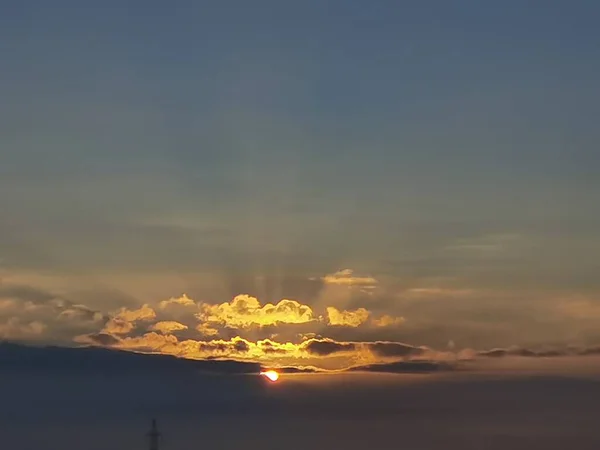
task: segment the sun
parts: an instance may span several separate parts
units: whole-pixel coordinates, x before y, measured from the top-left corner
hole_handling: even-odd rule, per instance
[[[268,371],[260,372],[260,376],[261,375],[267,378],[269,381],[274,382],[278,381],[279,377],[280,377],[279,373],[273,370],[266,370]]]

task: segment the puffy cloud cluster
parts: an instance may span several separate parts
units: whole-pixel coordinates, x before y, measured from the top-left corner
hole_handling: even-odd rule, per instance
[[[262,306],[257,298],[245,294],[237,296],[229,302],[214,305],[204,304],[200,306],[201,311],[196,316],[200,321],[223,325],[229,328],[247,328],[253,326],[269,326],[281,324],[302,324],[315,320],[311,307],[302,304],[294,300],[284,299],[274,305],[269,303]]]
[[[137,309],[131,310],[126,308],[122,308],[112,315],[105,325],[102,331],[104,333],[121,335],[130,333],[135,329],[137,322],[142,321],[150,322],[156,318],[156,312],[149,305],[145,304]]]
[[[4,339],[45,342],[55,342],[59,337],[65,342],[74,339],[77,343],[145,353],[159,353],[194,359],[227,359],[265,363],[276,366],[306,366],[337,370],[360,367],[375,371],[406,371],[437,370],[440,365],[467,359],[489,360],[493,358],[543,358],[600,354],[598,347],[551,349],[532,349],[515,347],[478,351],[469,349],[440,351],[422,346],[416,346],[401,342],[377,340],[372,341],[335,339],[323,337],[331,325],[343,335],[352,336],[356,329],[366,327],[373,333],[380,327],[391,327],[403,324],[404,318],[387,315],[375,315],[365,308],[346,310],[330,306],[325,308],[323,317],[316,314],[312,307],[293,300],[284,299],[274,304],[261,304],[254,296],[238,295],[229,302],[217,304],[197,302],[185,295],[158,302],[154,305],[144,304],[137,308],[121,308],[106,314],[48,293],[21,286],[1,286],[0,291],[0,337]],[[295,330],[292,340],[273,332],[281,327],[308,325],[319,327],[318,333]],[[259,333],[250,338],[246,333]]]
[[[370,312],[364,308],[359,308],[353,311],[340,311],[334,307],[327,307],[327,312],[329,323],[336,326],[343,326],[358,327],[369,319]]]
[[[105,319],[104,315],[85,306],[45,291],[28,286],[16,284],[5,284],[0,286],[0,338],[7,340],[36,341],[46,341],[51,342],[68,340],[74,335],[95,330],[103,326]]]
[[[159,302],[159,308],[163,310],[173,307],[196,307],[196,302],[188,297],[185,293],[180,297],[173,297],[169,299],[165,300]]]
[[[329,324],[334,326],[357,327],[367,324],[380,328],[397,326],[403,324],[406,320],[402,317],[396,317],[386,314],[384,314],[379,317],[370,317],[372,316],[371,312],[364,308],[359,308],[355,310],[341,310],[341,311],[334,307],[326,307],[327,315]]]

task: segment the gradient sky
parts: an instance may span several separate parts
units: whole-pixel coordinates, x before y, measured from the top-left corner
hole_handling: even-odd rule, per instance
[[[595,122],[600,115],[600,31],[597,25],[600,9],[597,1],[323,1],[172,1],[4,1],[0,15],[0,338],[67,345],[84,342],[195,357],[216,356],[260,360],[282,355],[281,362],[339,367],[403,357],[408,353],[374,351],[370,343],[382,340],[444,353],[479,352],[498,347],[588,347],[600,344],[600,132]],[[322,365],[319,359],[343,348],[344,357]],[[329,349],[305,353],[314,342]]]

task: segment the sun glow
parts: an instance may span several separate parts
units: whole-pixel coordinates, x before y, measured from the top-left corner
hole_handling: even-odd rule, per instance
[[[264,376],[269,380],[272,382],[276,382],[279,378],[279,373],[273,370],[266,370],[268,371],[260,372],[260,375]]]

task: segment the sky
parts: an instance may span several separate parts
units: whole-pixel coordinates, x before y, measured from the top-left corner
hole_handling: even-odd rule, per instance
[[[38,345],[97,346],[199,359],[219,358],[332,371],[414,360],[457,363],[500,354],[536,360],[551,354],[585,358],[600,346],[600,221],[599,132],[594,118],[600,116],[599,4],[594,1],[357,1],[241,1],[203,2],[33,0],[3,2],[0,25],[0,339]]]

